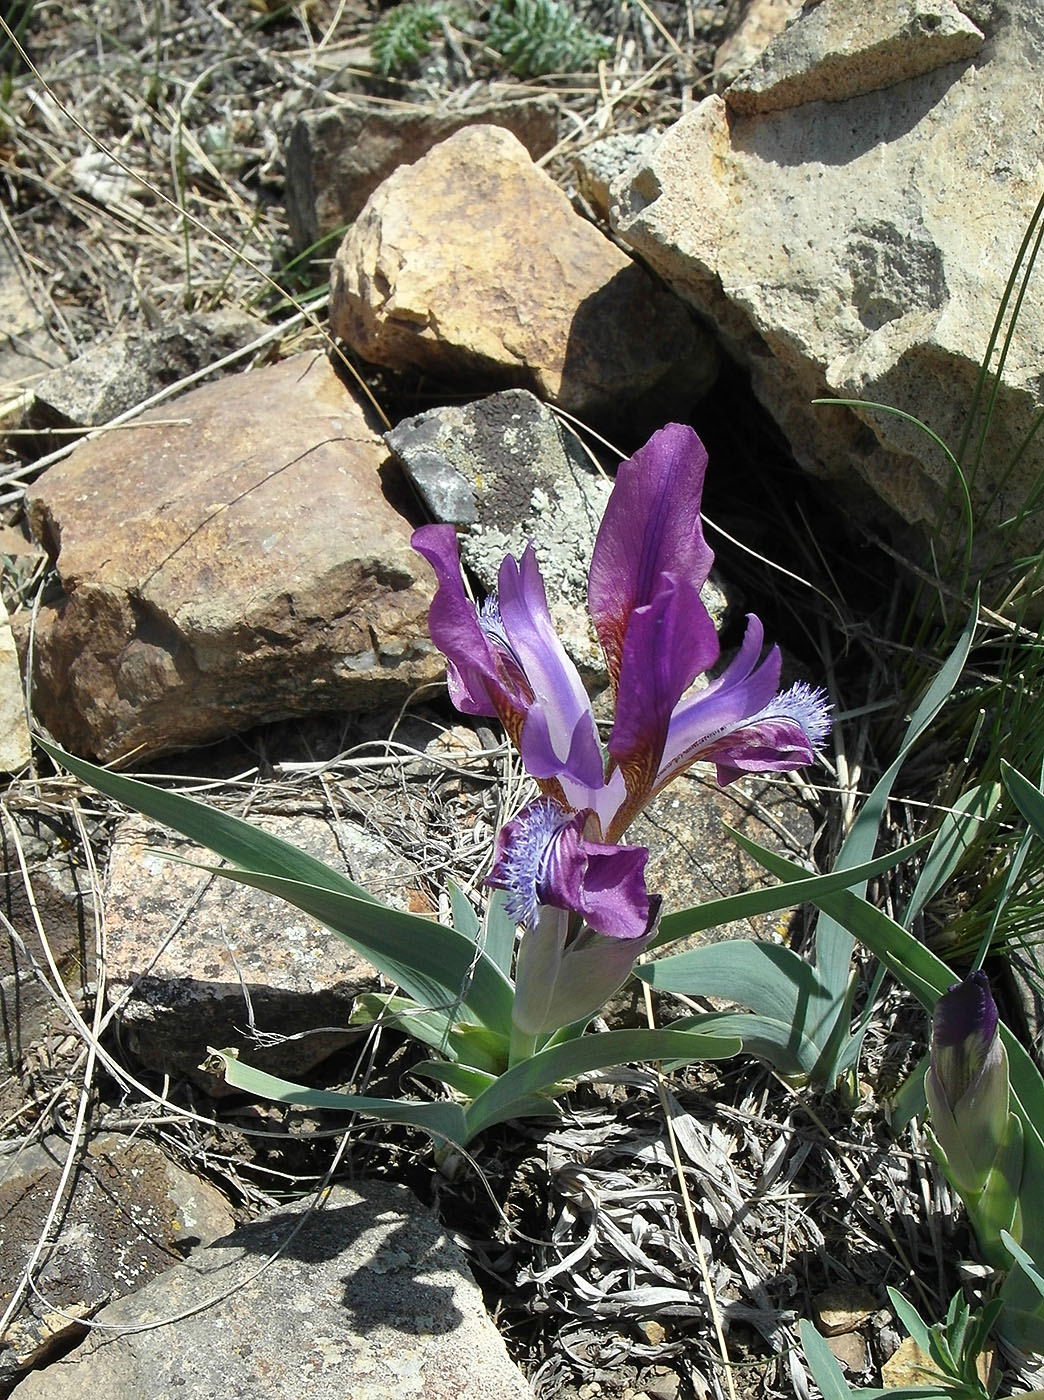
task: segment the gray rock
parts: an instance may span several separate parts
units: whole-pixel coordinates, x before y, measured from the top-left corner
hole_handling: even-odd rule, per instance
[[[545,95],[460,108],[375,104],[357,96],[324,110],[305,113],[294,124],[286,145],[286,205],[292,240],[298,250],[306,249],[354,221],[375,188],[400,165],[413,163],[438,142],[466,126],[488,123],[511,130],[535,160],[551,149],[557,138],[559,106],[552,96]]]
[[[23,678],[8,616],[2,599],[0,599],[0,773],[15,773],[28,763],[30,755],[30,741],[25,706]]]
[[[531,540],[536,548],[553,621],[571,657],[591,685],[605,685],[608,679],[599,645],[586,608],[587,575],[596,534],[611,491],[611,480],[597,472],[578,442],[547,407],[525,390],[510,390],[465,406],[434,409],[403,421],[385,436],[434,518],[460,525],[461,558],[486,592],[496,590],[498,569],[506,553],[519,557]],[[718,623],[728,604],[718,585],[710,582],[704,592],[704,601]]]
[[[410,548],[410,526],[391,502],[397,483],[379,476],[388,454],[362,407],[323,357],[307,352],[280,364],[221,379],[141,417],[130,428],[81,443],[66,460],[47,470],[31,488],[29,511],[34,530],[55,559],[64,594],[40,608],[35,639],[34,697],[37,715],[68,749],[104,758],[182,748],[270,719],[342,709],[358,711],[404,700],[416,686],[440,678],[444,665],[428,640],[429,570]]]
[[[580,149],[573,157],[573,166],[579,191],[595,214],[608,223],[611,183],[640,160],[651,153],[658,139],[658,134],[651,131],[617,133],[594,142]]]
[[[37,914],[57,969],[72,999],[80,1000],[94,975],[94,947],[91,876],[78,853],[79,843],[75,830],[60,817],[42,807],[18,811],[13,803],[0,827],[0,906],[18,939],[7,933],[0,941],[0,1031],[3,1037],[5,1075],[0,1086],[0,1114],[5,1120],[25,1106],[25,1094],[21,1075],[32,1047],[55,1033],[62,1036],[69,1030],[65,1010],[57,1006],[33,966],[46,969],[47,963],[36,921]],[[26,864],[23,875],[18,846]]]
[[[181,863],[218,864],[214,855],[140,818],[130,818],[118,827],[110,855],[106,888],[107,968],[110,1000],[132,993],[120,1014],[124,1044],[145,1066],[163,1073],[184,1074],[212,1093],[226,1092],[221,1079],[202,1067],[209,1047],[240,1049],[250,1065],[290,1078],[298,1077],[361,1033],[347,1027],[355,995],[376,988],[375,969],[348,944],[282,900]],[[299,814],[291,818],[260,816],[254,824],[344,871],[379,898],[405,908],[416,883],[416,873],[373,834],[349,822],[331,823]]]
[[[719,47],[714,58],[714,87],[720,91],[749,69],[760,57],[768,45],[802,9],[802,0],[746,0],[739,24]]]
[[[277,1211],[192,1256],[137,1293],[104,1309],[95,1320],[104,1327],[69,1356],[21,1383],[21,1400],[95,1400],[99,1396],[191,1396],[195,1400],[285,1400],[286,1395],[306,1395],[309,1400],[387,1400],[456,1400],[465,1395],[491,1400],[531,1400],[532,1391],[508,1356],[459,1251],[403,1187],[371,1182],[330,1189],[320,1208],[308,1214],[303,1204]]]
[[[674,289],[715,324],[727,349],[749,369],[755,391],[784,431],[799,462],[817,475],[842,482],[849,508],[865,510],[872,491],[905,521],[945,541],[962,539],[957,492],[943,454],[912,424],[873,409],[811,407],[812,398],[835,396],[881,402],[920,417],[952,447],[960,441],[972,392],[1009,271],[1040,193],[1044,108],[1038,58],[1044,44],[1044,16],[1036,0],[1005,0],[995,6],[977,62],[953,63],[876,92],[746,117],[729,112],[721,98],[710,97],[667,132],[644,167],[613,186],[613,226]],[[1010,477],[1007,466],[1044,404],[1036,347],[1044,340],[1044,308],[1028,296],[1009,354],[987,450],[971,488],[978,533],[1017,512],[1044,468],[1044,439],[1034,437]],[[816,9],[804,11],[779,42],[797,43],[800,30],[816,22]],[[1039,528],[1031,522],[1013,547],[1039,548]]]
[[[55,1235],[34,1268],[35,1290],[11,1320],[0,1348],[0,1386],[8,1384],[59,1347],[77,1341],[86,1330],[82,1324],[106,1304],[136,1288],[183,1259],[195,1245],[208,1244],[230,1231],[235,1223],[229,1204],[215,1187],[175,1165],[150,1141],[106,1132],[91,1140],[77,1165]],[[3,1250],[6,1300],[33,1253],[58,1187],[69,1146],[63,1139],[50,1138],[7,1161],[0,1184],[0,1238]]]
[[[939,67],[968,59],[983,46],[983,33],[949,0],[865,0],[857,8],[847,0],[824,0],[774,40],[750,68],[723,93],[729,110],[746,115],[777,110],[822,100],[837,102],[916,78]]]
[[[173,384],[255,339],[264,327],[252,318],[237,312],[220,311],[205,314],[187,315],[157,329],[123,332],[92,346],[71,363],[44,376],[36,385],[32,420],[41,427],[88,427],[104,424],[140,404],[160,389]]]

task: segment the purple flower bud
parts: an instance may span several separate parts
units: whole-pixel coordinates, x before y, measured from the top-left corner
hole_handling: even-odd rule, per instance
[[[925,1082],[932,1129],[950,1179],[965,1201],[979,1196],[991,1175],[1009,1131],[1009,1088],[1007,1058],[998,1031],[998,1014],[986,976],[980,969],[952,987],[938,1000],[933,1016],[929,1068]]]
[[[957,1104],[981,1077],[987,1067],[997,1036],[998,1014],[986,974],[979,969],[962,982],[955,983],[937,1002],[932,1020],[932,1063],[941,1089],[950,1105]]]

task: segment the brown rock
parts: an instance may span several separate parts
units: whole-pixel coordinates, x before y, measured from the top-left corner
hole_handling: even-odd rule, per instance
[[[899,1390],[940,1387],[948,1379],[921,1349],[912,1337],[906,1337],[895,1352],[881,1367],[882,1385]],[[977,1357],[976,1368],[982,1380],[986,1381],[990,1366],[990,1355]]]
[[[825,1340],[829,1349],[845,1370],[851,1374],[862,1374],[868,1367],[868,1351],[866,1339],[857,1331],[843,1334],[827,1336]]]
[[[437,143],[466,126],[487,123],[511,130],[535,160],[553,147],[557,136],[559,104],[551,95],[544,95],[463,108],[434,108],[406,105],[391,107],[357,97],[300,117],[291,131],[286,150],[286,205],[292,240],[298,249],[307,249],[354,220],[375,188],[401,165],[415,162]]]
[[[78,1319],[90,1319],[98,1309],[182,1260],[195,1244],[209,1244],[232,1229],[235,1223],[228,1202],[214,1187],[173,1164],[153,1142],[109,1133],[92,1140],[78,1165],[51,1244],[45,1249],[34,1270],[35,1290],[9,1325],[0,1347],[0,1387],[43,1359],[57,1346],[68,1345],[84,1334]],[[20,1151],[0,1181],[0,1231],[5,1269],[5,1301],[33,1253],[59,1184],[70,1145],[60,1138]]]
[[[503,129],[477,125],[453,135],[412,166],[400,169],[375,192],[340,248],[332,268],[331,326],[363,357],[396,369],[419,368],[444,379],[465,379],[489,388],[524,387],[578,415],[616,417],[654,389],[667,399],[684,388],[688,403],[712,381],[715,363],[713,348],[682,306],[604,236],[574,212],[564,194],[532,162],[521,143]]]
[[[814,1318],[819,1330],[826,1338],[856,1331],[876,1310],[879,1304],[873,1294],[856,1284],[839,1283],[821,1291],[813,1300]]]
[[[34,650],[35,707],[39,717],[66,747],[107,760],[136,750],[154,754],[187,746],[268,719],[337,708],[358,709],[405,697],[417,684],[439,677],[443,664],[427,640],[428,572],[409,546],[410,527],[385,497],[378,471],[387,453],[359,405],[322,357],[306,354],[277,365],[207,385],[140,419],[132,429],[86,442],[38,479],[28,504],[33,528],[55,557],[65,596],[40,610]]]

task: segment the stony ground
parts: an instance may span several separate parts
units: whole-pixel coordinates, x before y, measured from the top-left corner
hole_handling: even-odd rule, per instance
[[[883,1289],[893,1284],[935,1319],[955,1289],[967,1239],[916,1135],[891,1132],[881,1105],[923,1047],[924,1025],[896,998],[874,1015],[857,1104],[793,1090],[750,1061],[665,1078],[648,1069],[605,1076],[572,1095],[564,1121],[499,1130],[455,1173],[437,1173],[416,1137],[355,1127],[340,1172],[395,1176],[435,1207],[467,1251],[510,1348],[540,1397],[750,1397],[809,1393],[795,1327],[831,1289],[872,1298],[839,1344],[854,1376],[872,1378],[900,1341]],[[283,208],[285,130],[331,84],[401,102],[453,90],[463,98],[504,98],[520,90],[461,18],[409,82],[373,76],[367,44],[376,14],[357,0],[283,6],[266,1],[67,4],[38,0],[25,37],[33,74],[6,52],[10,80],[0,115],[0,170],[5,256],[17,259],[34,285],[36,312],[15,350],[23,364],[59,364],[113,331],[219,306],[250,314],[274,332],[258,359],[322,340],[323,254],[301,259],[291,247]],[[88,1086],[93,1125],[143,1128],[189,1165],[204,1161],[241,1216],[324,1178],[341,1125],[331,1118],[212,1102],[188,1084],[141,1072],[119,1042],[110,1043],[111,1065]],[[590,5],[583,15],[614,43],[599,72],[524,85],[556,93],[568,115],[547,168],[571,189],[570,154],[593,135],[667,124],[710,89],[713,55],[739,15],[734,1],[703,6],[639,3]],[[302,780],[321,806],[334,788],[361,801],[390,832],[407,830],[397,773],[332,759],[396,720],[382,715],[368,734],[356,725],[274,726],[166,767],[220,779],[245,772],[260,799],[287,800],[271,776],[277,764],[330,762]],[[83,1084],[81,1044],[56,1019],[54,1034],[28,1047],[3,1088],[3,1135],[9,1145],[42,1121],[68,1131]],[[63,446],[60,437],[18,426],[23,386],[8,364],[0,493],[5,528],[19,529],[20,484]],[[94,807],[79,830],[66,789],[23,782],[3,795],[9,809],[45,819],[88,867],[87,838],[102,858],[114,814]],[[793,480],[741,384],[726,378],[704,432],[714,446],[768,458]],[[754,547],[773,538],[775,512],[769,496],[755,507],[722,499],[724,515]],[[13,550],[3,583],[8,607],[30,603],[44,579],[41,561]],[[371,383],[391,421],[421,401],[418,384],[372,376]],[[410,1053],[389,1036],[371,1054],[373,1081],[399,1082]],[[823,631],[819,618],[797,618],[783,594],[778,615],[797,649]],[[874,598],[888,567],[870,559],[850,588],[853,610]],[[357,1049],[326,1063],[329,1083],[348,1082],[358,1063]],[[471,800],[491,780],[478,758]],[[449,712],[433,710],[429,722],[445,728]],[[774,611],[766,591],[757,610]],[[755,570],[747,588],[766,586]]]

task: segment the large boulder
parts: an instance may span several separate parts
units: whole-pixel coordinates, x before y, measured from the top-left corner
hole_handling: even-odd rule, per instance
[[[132,428],[88,441],[38,479],[29,496],[30,521],[56,561],[63,595],[40,608],[33,651],[35,712],[59,740],[76,752],[108,760],[135,751],[151,754],[186,747],[263,720],[341,708],[356,710],[405,698],[417,685],[439,678],[444,666],[427,638],[430,573],[409,547],[411,527],[387,497],[396,488],[379,474],[388,454],[363,409],[323,357],[308,352],[282,363],[205,386],[138,419]]]
[[[721,96],[709,97],[665,134],[651,155],[613,185],[613,220],[616,231],[692,305],[716,324],[725,346],[750,370],[755,391],[785,432],[800,463],[817,475],[844,480],[849,500],[859,479],[906,521],[959,542],[955,478],[941,451],[912,423],[873,408],[812,407],[818,395],[878,401],[917,416],[954,447],[961,439],[974,386],[1007,279],[1040,192],[1044,137],[1044,87],[1039,81],[1044,19],[1038,0],[851,5],[845,0],[824,0],[805,10],[773,41],[754,69]],[[1044,336],[1044,304],[1032,297],[1025,300],[1006,365],[986,453],[971,485],[979,530],[1016,512],[1044,467],[1044,435],[1032,439],[1010,476],[1007,467],[1043,404],[1038,348]],[[1027,530],[1027,544],[1039,545],[1039,528]]]
[[[186,1075],[214,1095],[227,1092],[222,1078],[205,1065],[210,1047],[239,1051],[251,1066],[290,1078],[298,1077],[361,1034],[348,1026],[356,994],[377,988],[375,969],[352,947],[283,900],[254,888],[204,873],[199,867],[214,863],[213,854],[135,816],[117,827],[108,865],[105,895],[108,988],[112,1001],[118,1003],[122,1044],[143,1064],[163,1074]],[[401,907],[408,901],[419,902],[418,880],[403,860],[376,835],[348,821],[332,823],[317,816],[266,816],[255,818],[255,825],[340,870],[349,859],[353,877],[376,897]]]
[[[364,358],[395,369],[420,369],[438,378],[488,389],[523,387],[579,416],[634,425],[635,404],[644,400],[657,424],[707,389],[715,371],[714,348],[683,305],[594,226],[574,212],[566,196],[532,161],[518,139],[499,127],[475,125],[450,136],[413,165],[401,168],[375,191],[339,249],[331,273],[331,329]]]
[[[459,1248],[402,1185],[360,1181],[351,1187],[333,1186],[318,1200],[299,1202],[243,1226],[98,1314],[98,1329],[74,1352],[20,1384],[25,1400],[94,1400],[100,1396],[194,1396],[204,1400],[249,1395],[254,1400],[283,1400],[290,1394],[315,1400],[413,1400],[450,1400],[473,1395],[489,1400],[531,1400],[532,1393],[485,1310],[479,1290]]]

